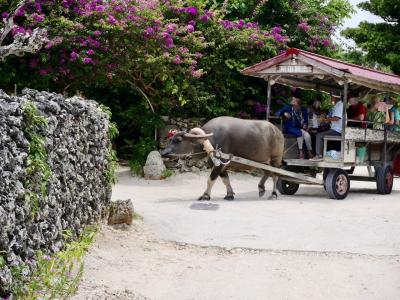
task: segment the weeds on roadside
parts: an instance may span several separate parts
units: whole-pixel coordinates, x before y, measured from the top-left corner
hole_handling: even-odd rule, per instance
[[[87,227],[77,241],[71,241],[65,245],[63,250],[51,256],[46,255],[39,251],[34,258],[23,264],[11,266],[13,282],[10,288],[13,298],[30,300],[39,299],[68,299],[76,292],[83,273],[84,266],[83,263],[83,257],[94,239],[97,231],[94,227]],[[66,231],[64,237],[68,240],[72,240],[72,232]]]
[[[162,178],[165,179],[174,175],[174,172],[168,169],[166,169],[162,174]]]
[[[47,121],[44,117],[40,115],[38,110],[34,103],[29,101],[22,108],[25,115],[26,125],[24,132],[29,143],[29,152],[27,161],[28,165],[27,170],[27,178],[24,183],[25,191],[26,189],[25,199],[30,205],[33,217],[36,215],[40,207],[40,196],[43,200],[47,193],[47,184],[53,174],[47,161],[47,153],[45,145],[45,138],[40,132],[47,127]]]

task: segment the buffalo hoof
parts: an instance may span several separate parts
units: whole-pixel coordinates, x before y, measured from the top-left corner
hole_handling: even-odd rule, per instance
[[[232,194],[227,194],[224,198],[225,200],[229,200],[230,201],[234,200],[234,195]]]
[[[206,194],[204,194],[198,198],[198,201],[210,200],[210,198],[211,200],[210,195]]]
[[[276,192],[272,192],[272,193],[268,198],[268,200],[275,200],[279,197],[278,196]]]
[[[259,196],[260,198],[264,196],[265,192],[265,188],[260,186],[258,188],[259,192]]]

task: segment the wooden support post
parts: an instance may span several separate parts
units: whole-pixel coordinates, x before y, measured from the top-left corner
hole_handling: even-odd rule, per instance
[[[267,100],[266,117],[267,122],[269,119],[271,103],[271,81],[270,83],[271,78],[269,77],[268,78],[268,79],[267,83],[268,81],[267,92]]]
[[[346,130],[347,118],[346,113],[347,101],[348,87],[348,83],[349,82],[345,81],[343,91],[343,102],[342,121],[342,136],[341,145],[341,155],[342,161],[344,161],[345,147],[345,138]]]

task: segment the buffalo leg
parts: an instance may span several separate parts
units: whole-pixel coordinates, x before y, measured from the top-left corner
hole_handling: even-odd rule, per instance
[[[207,186],[206,190],[203,194],[203,195],[198,198],[198,200],[209,200],[211,199],[210,194],[211,196],[211,190],[216,180],[220,174],[222,170],[223,165],[221,165],[217,167],[214,167],[209,177],[207,182]]]
[[[265,183],[269,176],[269,172],[264,171],[264,174],[260,181],[258,185],[259,197],[262,197],[265,193]]]
[[[278,195],[276,191],[276,187],[278,179],[278,176],[275,174],[271,174],[271,176],[273,180],[273,190],[271,194],[268,198],[270,200],[277,199],[278,197]]]
[[[231,185],[230,182],[229,176],[226,170],[223,170],[220,174],[220,176],[222,180],[226,187],[227,191],[227,193],[225,197],[223,198],[226,200],[234,200],[234,193]]]

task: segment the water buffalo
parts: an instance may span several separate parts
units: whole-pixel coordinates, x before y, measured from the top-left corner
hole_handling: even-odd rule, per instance
[[[209,141],[209,148],[219,149],[223,152],[258,162],[264,163],[276,167],[280,167],[282,160],[284,148],[284,137],[280,130],[270,122],[258,120],[246,120],[230,117],[219,117],[213,119],[208,122],[201,128],[192,129],[189,133],[182,132],[178,132],[172,137],[171,142],[165,149],[160,152],[162,156],[199,153],[204,152],[205,141]],[[208,180],[207,184],[207,188],[203,194],[198,200],[210,200],[210,196],[212,187],[219,175],[221,177],[227,189],[227,193],[224,199],[229,200],[234,200],[234,193],[230,183],[227,171],[227,167],[239,167],[233,163],[228,165],[221,164],[214,167]],[[274,182],[272,194],[269,199],[277,198],[276,188],[277,176],[268,172],[264,172],[264,174],[258,185],[259,195],[261,198],[265,192],[265,182],[270,175]]]

